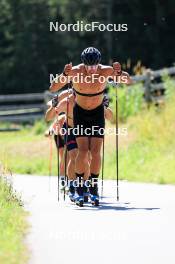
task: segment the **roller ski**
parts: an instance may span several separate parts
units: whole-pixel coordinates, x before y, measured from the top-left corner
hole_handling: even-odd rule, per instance
[[[75,202],[76,205],[80,207],[83,207],[84,203],[84,185],[83,187],[79,186],[77,187],[76,187]]]
[[[75,187],[74,187],[72,182],[70,182],[70,185],[68,193],[69,199],[72,201],[70,202],[75,202]]]
[[[91,204],[94,206],[99,206],[99,196],[97,195],[90,195]]]
[[[84,203],[84,197],[82,196],[76,196],[75,199],[75,204],[80,207],[83,207]]]
[[[93,206],[99,206],[99,201],[98,186],[98,179],[96,178],[92,179],[91,177],[91,186],[89,188],[89,193],[90,193],[89,195],[91,203]],[[93,180],[93,184],[92,182]]]
[[[75,202],[75,198],[74,193],[73,195],[70,191],[68,194],[68,195],[71,202]]]

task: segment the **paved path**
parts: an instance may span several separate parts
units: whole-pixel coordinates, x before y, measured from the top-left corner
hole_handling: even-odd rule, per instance
[[[71,204],[68,199],[64,202],[62,198],[60,203],[57,202],[57,180],[55,176],[51,178],[39,176],[14,175],[14,185],[17,191],[21,192],[27,210],[31,212],[30,217],[31,229],[27,239],[31,253],[30,264],[92,264],[96,263],[105,264],[131,264],[175,264],[175,186],[166,185],[140,184],[124,182],[120,182],[120,202],[116,203],[116,190],[114,181],[106,181],[104,184],[104,198],[99,208],[94,208],[89,204],[81,208]]]

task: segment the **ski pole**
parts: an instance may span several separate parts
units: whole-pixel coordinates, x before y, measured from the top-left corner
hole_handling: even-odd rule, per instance
[[[65,152],[65,156],[64,154],[65,160],[65,176],[67,185],[68,187],[68,183],[67,170],[67,149],[68,133],[68,123],[69,107],[69,85],[71,84],[68,84],[68,93],[67,100],[66,115],[66,137],[65,148],[66,146]],[[64,202],[65,200],[65,187],[64,189]]]
[[[49,135],[49,192],[50,190],[50,184],[52,172],[52,137],[53,136]]]
[[[102,177],[101,175],[102,179],[101,192],[101,201],[103,197],[103,188],[104,174],[104,149],[105,137],[103,137],[103,143],[102,156]]]
[[[116,89],[116,175],[117,191],[117,201],[119,201],[119,177],[118,162],[118,98],[117,91],[117,87],[115,87]]]
[[[60,172],[60,168],[59,153],[59,133],[57,136],[57,173],[58,187],[58,203],[59,201],[59,184]]]

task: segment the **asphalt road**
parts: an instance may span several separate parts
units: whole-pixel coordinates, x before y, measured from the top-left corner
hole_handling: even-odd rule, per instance
[[[70,202],[68,197],[64,203],[62,194],[61,200],[58,204],[57,197],[57,180],[55,176],[50,179],[45,176],[14,175],[13,180],[15,189],[20,192],[25,203],[25,208],[30,211],[30,215],[29,220],[31,224],[30,232],[26,239],[30,252],[31,257],[29,263],[32,264],[91,264],[98,263],[103,264],[112,263],[126,264],[130,263],[137,264],[175,264],[175,186],[167,185],[144,184],[120,182],[120,201],[116,203],[116,185],[114,181],[105,181],[104,186],[104,197],[99,207],[95,208],[88,204],[80,208]]]

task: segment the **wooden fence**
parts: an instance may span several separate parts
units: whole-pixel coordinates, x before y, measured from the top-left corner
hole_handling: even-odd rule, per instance
[[[132,76],[132,79],[134,83],[141,82],[143,82],[143,87],[145,96],[145,100],[149,103],[150,102],[161,103],[164,99],[165,89],[164,84],[160,79],[165,75],[174,76],[175,74],[175,67],[169,67],[171,68],[167,68],[159,70],[153,71],[149,70],[149,69],[145,71],[145,74],[136,76]]]
[[[0,95],[0,121],[5,121],[17,123],[25,122],[28,123],[33,123],[35,120],[43,118],[44,113],[46,109],[46,103],[52,96],[51,92],[45,91],[47,92],[41,93],[22,94],[14,95]],[[162,76],[166,74],[171,75],[175,75],[175,67],[173,67],[155,71],[147,70],[144,75],[132,76],[133,83],[142,82],[144,91],[145,98],[147,102],[160,102],[163,100],[165,88],[163,83],[159,80]],[[157,83],[154,82],[158,79]]]
[[[0,121],[19,122],[32,122],[43,117],[43,113],[45,109],[44,97],[44,93],[32,93],[30,94],[7,95],[0,95]]]

